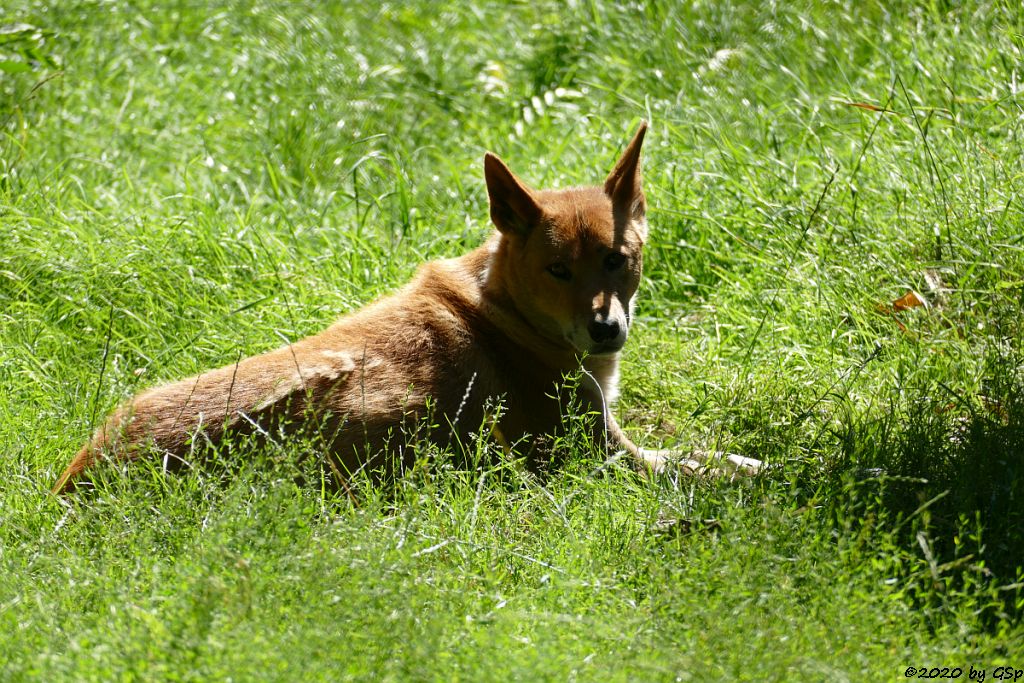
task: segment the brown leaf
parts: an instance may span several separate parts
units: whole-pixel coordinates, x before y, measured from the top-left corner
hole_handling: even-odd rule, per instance
[[[917,307],[927,306],[926,301],[918,294],[912,290],[908,290],[906,294],[892,302],[892,310],[895,312],[906,310]]]
[[[849,106],[863,109],[876,112],[893,113],[897,113],[893,110],[888,109],[870,103],[842,101],[841,103],[847,106]]]

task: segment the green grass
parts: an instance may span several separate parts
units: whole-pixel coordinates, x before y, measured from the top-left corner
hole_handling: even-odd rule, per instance
[[[893,680],[914,667],[1024,667],[1024,330],[1023,11],[1014,3],[512,3],[105,3],[12,1],[0,10],[0,35],[0,677],[6,680]],[[772,472],[747,485],[668,479],[650,484],[616,468],[595,477],[598,458],[583,440],[563,442],[566,467],[540,481],[506,465],[466,474],[441,465],[418,468],[391,491],[360,487],[356,502],[291,483],[303,443],[259,454],[227,483],[213,472],[166,478],[143,466],[90,495],[59,502],[47,488],[104,414],[139,388],[213,367],[312,333],[405,281],[424,259],[457,255],[489,234],[481,156],[490,148],[536,187],[600,182],[642,117],[651,121],[644,166],[652,229],[637,325],[625,352],[620,420],[641,443],[716,446],[772,462]],[[912,289],[930,305],[893,312],[890,304]]]

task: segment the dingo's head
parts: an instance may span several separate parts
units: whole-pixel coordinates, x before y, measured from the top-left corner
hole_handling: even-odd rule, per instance
[[[632,317],[632,299],[641,278],[642,248],[647,235],[646,202],[641,186],[640,153],[647,126],[644,121],[602,187],[585,187],[554,191],[538,191],[528,188],[496,155],[485,155],[485,173],[492,221],[501,233],[488,278],[497,283],[523,318],[544,338],[578,353],[605,355],[617,353],[626,341]]]

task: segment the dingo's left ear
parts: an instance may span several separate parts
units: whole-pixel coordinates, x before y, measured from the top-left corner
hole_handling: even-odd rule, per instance
[[[648,125],[644,120],[604,184],[604,191],[612,200],[615,212],[624,214],[635,219],[643,219],[646,212],[646,201],[641,185],[641,148]]]

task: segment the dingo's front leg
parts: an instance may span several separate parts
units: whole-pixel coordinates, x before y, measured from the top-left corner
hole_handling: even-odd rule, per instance
[[[719,476],[752,476],[758,474],[763,468],[763,462],[753,458],[727,453],[697,450],[688,452],[676,450],[637,448],[637,458],[653,473],[664,472],[675,466],[687,474],[696,474],[707,473]]]
[[[611,413],[606,416],[607,432],[611,448],[623,448],[633,456],[636,463],[652,474],[658,474],[677,469],[686,475],[705,474],[730,477],[755,475],[764,469],[763,461],[743,456],[712,451],[695,450],[689,452],[678,450],[640,448],[629,439],[618,425]]]

